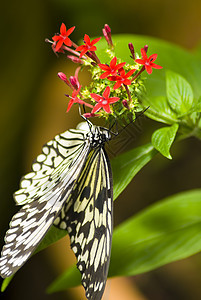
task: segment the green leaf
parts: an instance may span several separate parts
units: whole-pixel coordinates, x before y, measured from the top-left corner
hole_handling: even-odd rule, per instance
[[[115,200],[119,195],[126,187],[137,173],[154,157],[157,152],[150,143],[136,148],[135,148],[123,154],[118,156],[111,161],[113,177],[114,197]]]
[[[11,276],[4,279],[1,287],[1,292],[4,292],[12,279],[14,276],[14,275]]]
[[[171,125],[177,122],[178,122],[178,120],[175,112],[171,110],[171,109],[168,102],[166,97],[162,96],[157,96],[159,97],[153,97],[150,101],[150,98],[144,98],[143,102],[143,106],[148,107],[150,108],[145,111],[145,115],[154,120],[160,122]]]
[[[166,79],[167,95],[168,101],[172,109],[179,115],[183,114],[187,112],[191,109],[193,102],[193,98],[194,98],[192,89],[190,84],[181,76],[171,71],[167,71],[166,75]]]
[[[175,124],[169,127],[164,127],[157,130],[153,133],[152,138],[152,144],[161,154],[170,159],[172,159],[172,158],[169,151],[170,151],[170,148],[174,140],[179,127],[179,125],[175,123]]]
[[[200,113],[201,111],[201,96],[196,102],[195,100],[190,110],[184,114],[179,116],[180,117],[184,117],[182,116],[188,115],[194,113]]]
[[[149,271],[166,264],[178,260],[183,259],[201,251],[201,189],[181,193],[167,198],[153,205],[140,213],[136,216],[131,218],[122,224],[115,228],[113,236],[111,261],[110,265],[109,276],[131,276]],[[68,270],[54,282],[51,285],[48,289],[48,293],[66,289],[80,284],[79,273],[75,266]],[[72,275],[74,279],[72,286],[71,279]]]

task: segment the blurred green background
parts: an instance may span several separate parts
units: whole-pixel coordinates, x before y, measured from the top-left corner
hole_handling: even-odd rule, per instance
[[[110,25],[113,33],[129,33],[154,36],[175,43],[191,50],[198,45],[201,39],[201,1],[195,0],[185,3],[179,0],[110,1],[106,0],[96,1],[89,0],[83,1],[79,0],[75,1],[70,0],[18,1],[12,1],[1,3],[1,34],[2,38],[1,55],[0,123],[1,137],[0,155],[1,159],[0,178],[0,244],[3,245],[3,238],[9,222],[13,214],[17,211],[11,194],[18,189],[20,177],[30,170],[31,162],[41,150],[41,146],[56,134],[76,125],[81,120],[74,107],[71,114],[65,114],[67,103],[64,93],[68,92],[65,86],[57,77],[57,72],[62,71],[69,76],[74,74],[75,65],[66,60],[65,56],[56,57],[52,51],[50,46],[44,42],[45,38],[51,38],[59,29],[60,25],[63,21],[68,28],[75,25],[76,29],[73,34],[73,40],[78,41],[86,33],[92,36],[100,36],[105,23]],[[173,162],[158,156],[134,178],[134,180],[115,203],[115,225],[119,223],[148,205],[164,197],[180,191],[200,187],[201,144],[193,139],[189,139],[172,148]],[[136,299],[166,300],[173,299],[201,299],[200,277],[201,255],[199,254],[186,260],[170,264],[149,273],[128,279],[119,279],[116,289],[121,286],[123,290],[123,300]],[[12,299],[16,298],[25,299],[79,299],[82,292],[78,289],[51,295],[45,295],[45,289],[57,275],[64,271],[66,267],[74,262],[74,258],[69,248],[67,238],[32,258],[18,273],[6,292],[1,295],[2,299]],[[142,126],[143,130],[136,145],[148,142],[152,131],[160,125],[145,119]],[[119,299],[113,293],[115,282],[109,284],[110,293],[104,299]],[[84,86],[89,79],[87,74],[82,73],[80,80]]]

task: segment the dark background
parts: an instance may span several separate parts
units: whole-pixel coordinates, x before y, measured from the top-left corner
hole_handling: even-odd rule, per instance
[[[66,87],[57,77],[57,72],[62,71],[69,76],[74,73],[74,66],[63,56],[58,59],[52,52],[50,46],[44,42],[45,38],[51,38],[59,29],[60,25],[63,21],[67,27],[76,26],[73,36],[74,41],[78,41],[86,33],[92,36],[100,36],[105,22],[110,25],[113,33],[129,33],[154,36],[173,42],[191,50],[201,41],[201,1],[195,0],[185,3],[180,0],[109,1],[73,0],[17,1],[12,0],[8,2],[1,3],[1,43],[0,118],[1,145],[0,150],[1,163],[0,174],[0,244],[3,245],[3,237],[13,214],[17,211],[12,198],[12,194],[18,187],[20,177],[30,170],[31,162],[40,151],[42,145],[56,134],[76,125],[81,120],[74,107],[69,114],[65,114],[67,103],[63,93],[67,93]],[[188,139],[173,147],[172,152],[174,159],[170,161],[158,156],[136,176],[129,186],[115,203],[115,225],[119,223],[148,205],[166,196],[185,190],[200,187],[201,146],[200,142],[193,139]],[[135,299],[140,300],[177,299],[201,299],[200,277],[201,258],[199,254],[188,259],[170,264],[151,272],[128,279],[122,278],[108,282],[110,293],[104,299],[122,299],[126,300]],[[80,299],[82,292],[82,288],[74,289],[66,292],[50,295],[45,295],[45,289],[52,280],[74,262],[74,257],[69,249],[68,238],[35,256],[20,270],[6,292],[0,298],[5,299],[69,299]],[[149,120],[143,119],[142,131],[135,145],[148,142],[156,124]],[[88,74],[82,74],[80,80],[84,86],[88,79]],[[114,294],[118,290],[118,296]],[[122,291],[124,297],[120,297]]]

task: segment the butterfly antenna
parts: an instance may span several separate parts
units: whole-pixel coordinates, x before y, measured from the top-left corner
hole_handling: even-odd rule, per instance
[[[126,127],[127,128],[130,124],[134,122],[146,112],[146,110],[147,110],[151,107],[149,106],[143,110],[139,115],[135,117],[135,119],[125,125],[125,127],[123,127],[123,129],[120,130],[117,135],[119,134],[124,130],[125,130]]]

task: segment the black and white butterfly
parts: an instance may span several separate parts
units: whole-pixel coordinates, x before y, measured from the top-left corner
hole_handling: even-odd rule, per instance
[[[111,138],[109,130],[97,126],[86,124],[79,129],[73,129],[56,136],[42,148],[42,152],[33,163],[31,172],[21,178],[20,189],[13,194],[17,205],[23,205],[17,214],[14,215],[10,223],[10,228],[7,232],[5,238],[5,244],[2,250],[0,261],[0,275],[4,278],[12,275],[25,263],[53,224],[60,228],[68,231],[71,242],[71,247],[77,258],[77,266],[81,273],[82,277],[82,283],[85,289],[87,299],[96,300],[100,300],[104,291],[108,272],[110,257],[113,226],[113,197],[112,174],[109,160],[104,148],[104,144]]]

